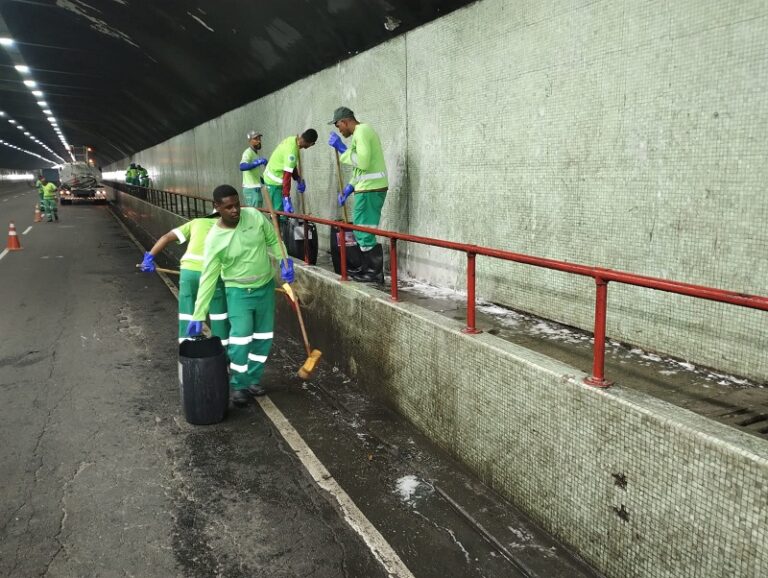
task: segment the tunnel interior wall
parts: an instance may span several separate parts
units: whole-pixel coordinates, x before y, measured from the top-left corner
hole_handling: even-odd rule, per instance
[[[337,217],[335,159],[326,143],[331,112],[342,103],[349,106],[382,136],[391,184],[381,224],[385,228],[761,295],[768,284],[768,261],[760,257],[768,243],[768,204],[766,200],[768,128],[768,66],[764,57],[768,38],[768,3],[756,0],[733,3],[692,0],[678,2],[584,1],[579,2],[483,0],[293,84],[125,160],[136,160],[149,168],[158,189],[205,193],[221,182],[240,184],[238,164],[248,129],[262,130],[267,155],[282,138],[313,125],[320,133],[320,144],[304,152],[308,211],[322,217]],[[609,287],[608,335],[614,339],[761,381],[768,380],[768,325],[765,313],[614,284]],[[482,258],[477,262],[481,298],[591,331],[595,289],[592,281],[546,270]],[[464,288],[465,256],[440,249],[409,245],[402,247],[401,272],[437,285]]]

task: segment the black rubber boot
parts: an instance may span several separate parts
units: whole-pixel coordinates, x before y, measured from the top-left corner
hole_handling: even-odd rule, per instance
[[[248,405],[252,399],[250,395],[247,390],[243,389],[233,391],[231,395],[231,400],[234,405],[238,407],[244,407]]]
[[[262,396],[266,394],[266,388],[259,384],[251,384],[247,389],[248,393],[254,396]]]
[[[350,275],[352,279],[359,282],[384,284],[383,265],[383,249],[381,244],[377,244],[371,251],[362,252],[363,260],[362,272]]]

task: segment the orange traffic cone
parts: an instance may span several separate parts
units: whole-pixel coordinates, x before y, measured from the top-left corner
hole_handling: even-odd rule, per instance
[[[7,250],[12,251],[21,250],[22,248],[13,222],[10,222],[7,246]]]
[[[36,204],[35,207],[34,218],[34,222],[36,223],[41,222],[43,221],[42,216],[40,209],[39,204]]]

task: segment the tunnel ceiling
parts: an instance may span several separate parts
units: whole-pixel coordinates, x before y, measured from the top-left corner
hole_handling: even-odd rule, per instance
[[[0,139],[52,159],[52,155],[6,121],[11,117],[65,159],[64,147],[14,65],[22,62],[30,67],[29,77],[37,82],[69,145],[94,147],[99,164],[105,165],[151,146],[217,116],[467,4],[467,0],[127,0],[0,0],[0,36],[10,36],[16,44],[0,48],[0,110],[8,115],[0,120]],[[0,145],[0,168],[34,168],[46,165],[38,159]]]

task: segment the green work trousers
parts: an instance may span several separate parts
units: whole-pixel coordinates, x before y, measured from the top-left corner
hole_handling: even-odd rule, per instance
[[[58,220],[57,207],[57,200],[54,196],[54,198],[43,198],[43,206],[46,219],[50,222],[54,219]]]
[[[386,191],[381,192],[356,192],[354,196],[353,219],[353,224],[357,225],[373,227],[378,227],[384,202],[386,198]],[[376,244],[376,238],[373,234],[356,231],[354,231],[355,238],[360,247],[374,247]]]
[[[243,188],[244,206],[259,208],[263,207],[263,199],[261,191],[261,187],[247,187]]]
[[[201,272],[187,269],[181,267],[178,300],[178,331],[179,343],[187,339],[187,330],[188,324],[192,319],[200,281]],[[223,282],[219,279],[210,304],[209,311],[210,325],[212,334],[220,338],[224,347],[228,346],[229,328],[225,290]]]
[[[230,385],[232,390],[242,390],[259,383],[271,348],[273,337],[275,300],[275,284],[273,280],[263,286],[256,288],[244,288],[226,287],[226,294],[231,330],[228,351],[230,362]]]
[[[275,211],[283,211],[283,202],[282,185],[267,185],[267,187],[273,207]]]
[[[44,201],[45,201],[44,197],[44,193],[41,191],[39,191],[39,207],[42,212],[44,209]]]

